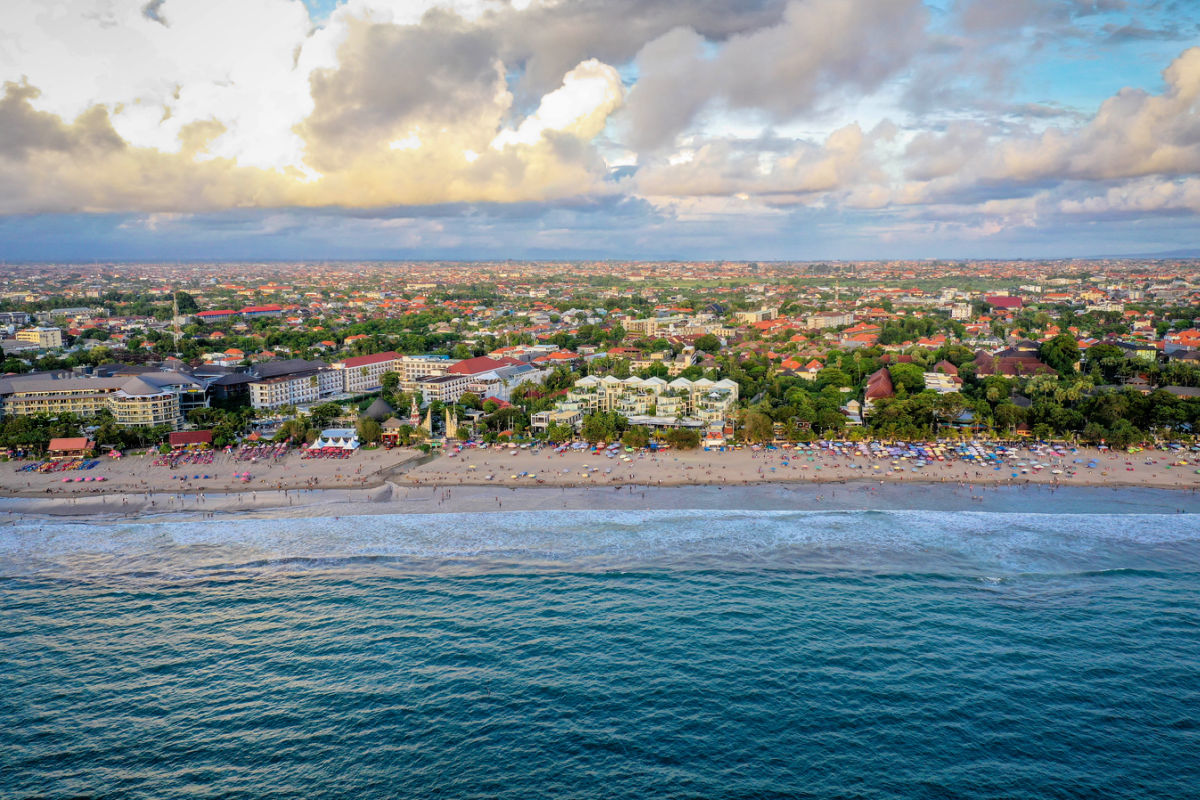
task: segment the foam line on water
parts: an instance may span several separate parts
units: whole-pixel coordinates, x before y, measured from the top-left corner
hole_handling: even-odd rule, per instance
[[[444,569],[450,565],[541,569],[722,568],[802,567],[973,573],[976,569],[998,574],[1200,567],[1200,530],[1191,515],[1131,514],[1122,515],[860,510],[856,511],[664,510],[656,511],[552,511],[475,514],[400,515],[344,518],[271,519],[176,523],[140,523],[100,527],[41,522],[22,523],[0,530],[0,575],[60,572],[98,576],[109,573],[303,570],[391,565],[395,568]]]

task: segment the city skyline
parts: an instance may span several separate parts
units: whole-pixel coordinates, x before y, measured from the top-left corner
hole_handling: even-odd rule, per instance
[[[355,0],[255,0],[197,3],[174,0],[79,0],[50,8],[24,0],[10,8],[0,58],[0,180],[8,190],[0,204],[0,257],[6,260],[587,259],[755,259],[760,260],[1011,259],[1173,254],[1194,250],[1200,201],[1200,46],[1186,4],[1154,0],[1030,0],[1000,4],[963,0],[803,0],[704,5],[690,3]]]

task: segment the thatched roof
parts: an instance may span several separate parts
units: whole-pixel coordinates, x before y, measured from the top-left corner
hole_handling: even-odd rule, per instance
[[[364,416],[368,417],[380,422],[393,415],[394,411],[390,405],[381,398],[377,398],[364,412]]]

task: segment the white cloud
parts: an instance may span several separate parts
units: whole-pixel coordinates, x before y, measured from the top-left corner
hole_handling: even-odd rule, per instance
[[[592,59],[581,64],[566,74],[561,87],[544,96],[535,112],[523,120],[516,129],[506,129],[500,132],[491,143],[492,148],[500,149],[513,144],[536,145],[547,132],[569,133],[583,139],[591,139],[603,130],[608,117],[622,102],[624,93],[619,74],[613,67]]]

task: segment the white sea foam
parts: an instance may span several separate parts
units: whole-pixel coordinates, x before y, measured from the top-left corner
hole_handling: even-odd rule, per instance
[[[1200,569],[1200,529],[1193,515],[1134,514],[1112,515],[917,511],[865,511],[658,510],[654,511],[529,511],[483,514],[449,514],[122,524],[99,526],[30,521],[0,529],[0,575],[61,572],[92,575],[147,570],[191,574],[198,570],[290,570],[389,561],[407,568],[626,569],[649,568],[771,568],[856,569],[915,572],[978,572],[990,575],[1138,568]]]

